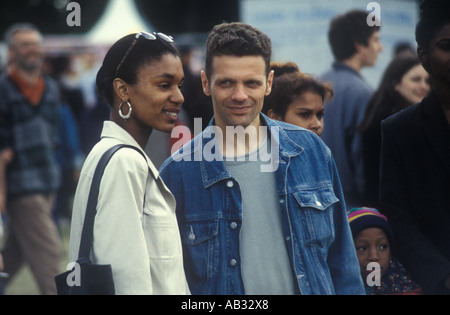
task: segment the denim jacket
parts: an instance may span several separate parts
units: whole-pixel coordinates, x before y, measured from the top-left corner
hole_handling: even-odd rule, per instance
[[[275,173],[278,199],[281,207],[285,240],[301,294],[365,294],[359,266],[346,215],[345,204],[336,167],[330,151],[316,135],[302,128],[272,120],[262,114],[262,119],[266,124],[271,135],[277,131],[278,138],[270,138],[278,144],[279,160]],[[211,146],[214,137],[210,138],[203,132],[169,158],[162,166],[160,172],[164,181],[176,198],[177,204],[176,209],[183,246],[184,264],[186,274],[192,294],[225,295],[245,294],[240,265],[240,244],[239,239],[242,222],[242,199],[238,183],[232,177],[221,160],[208,161],[204,158],[199,159],[199,151]]]

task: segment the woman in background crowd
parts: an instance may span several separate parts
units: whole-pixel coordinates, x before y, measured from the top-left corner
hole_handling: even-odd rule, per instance
[[[367,108],[363,121],[359,128],[359,131],[362,138],[362,145],[364,164],[364,190],[363,195],[364,204],[371,207],[378,207],[378,196],[380,156],[381,144],[381,121],[394,114],[414,104],[419,102],[430,92],[429,75],[424,69],[417,56],[411,55],[403,55],[392,60],[385,71],[380,84],[378,88],[369,102]]]
[[[308,129],[320,136],[321,136],[324,127],[323,123],[324,107],[324,103],[330,100],[333,96],[333,91],[331,87],[316,80],[313,76],[301,73],[297,65],[293,62],[283,63],[285,64],[273,62],[270,68],[275,71],[271,95],[267,96],[264,103],[263,112],[270,118],[282,121]]]

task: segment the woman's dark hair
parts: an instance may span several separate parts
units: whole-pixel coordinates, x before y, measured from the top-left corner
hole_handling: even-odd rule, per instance
[[[379,122],[381,116],[384,118],[393,114],[405,108],[410,105],[395,89],[395,86],[401,82],[403,76],[411,69],[416,66],[421,64],[417,56],[411,55],[401,55],[390,62],[383,75],[380,85],[370,100],[367,106],[365,116],[359,128],[359,132],[363,132],[374,123]]]
[[[158,37],[155,41],[147,39],[143,36],[139,37],[136,44],[128,55],[117,73],[116,72],[119,65],[128,50],[131,46],[136,37],[136,34],[130,34],[120,39],[110,48],[105,57],[102,66],[97,74],[96,82],[98,94],[102,98],[112,107],[114,103],[114,94],[113,81],[119,77],[129,84],[133,85],[137,83],[138,75],[138,70],[143,66],[153,62],[158,61],[165,55],[170,54],[179,57],[179,53],[175,45]]]
[[[309,91],[316,93],[321,96],[321,97],[324,102],[328,101],[332,98],[334,93],[332,88],[328,85],[317,80],[314,76],[302,73],[301,72],[296,64],[292,62],[282,63],[273,62],[271,65],[271,70],[274,70],[274,77],[272,85],[272,91],[270,95],[265,98],[264,104],[262,112],[267,115],[270,109],[284,120],[287,111],[289,106],[296,99],[301,96],[304,92]]]
[[[425,0],[421,2],[420,10],[420,18],[419,22],[416,27],[416,39],[418,46],[426,51],[429,47],[431,41],[439,30],[446,24],[450,23],[450,0]]]
[[[266,74],[268,75],[270,71],[270,61],[272,53],[271,39],[259,30],[249,25],[241,23],[235,22],[233,23],[225,23],[215,26],[208,37],[206,45],[206,59],[205,72],[208,78],[210,78],[212,71],[212,62],[214,57],[227,55],[240,57],[245,56],[262,56],[266,64]]]
[[[368,41],[374,32],[380,30],[380,26],[375,25],[370,27],[367,22],[368,12],[360,10],[353,10],[336,17],[331,21],[328,36],[329,41],[333,55],[337,61],[342,61],[351,57],[356,53],[355,42],[365,46],[368,46]]]

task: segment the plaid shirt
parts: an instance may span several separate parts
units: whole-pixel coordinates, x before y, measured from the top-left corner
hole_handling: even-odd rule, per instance
[[[41,101],[37,106],[33,106],[23,96],[9,77],[5,76],[0,79],[0,150],[8,147],[13,149],[15,154],[14,160],[8,166],[7,176],[8,196],[11,197],[35,193],[51,194],[59,187],[60,175],[58,165],[55,158],[55,150],[58,140],[59,108],[59,88],[55,82],[45,77],[46,89]]]

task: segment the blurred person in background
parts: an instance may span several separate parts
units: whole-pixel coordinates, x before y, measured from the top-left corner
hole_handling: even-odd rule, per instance
[[[364,190],[363,197],[364,205],[376,208],[378,207],[379,191],[378,187],[379,183],[379,174],[381,143],[381,122],[388,117],[414,104],[419,102],[430,92],[429,75],[425,70],[416,55],[411,55],[407,54],[393,59],[386,69],[382,79],[380,85],[369,102],[364,119],[359,129],[362,139],[362,145],[364,165]]]
[[[66,55],[61,55],[51,58],[46,58],[46,69],[44,72],[50,76],[58,83],[61,93],[60,116],[60,130],[58,134],[60,137],[60,144],[56,150],[57,160],[61,169],[61,184],[58,190],[53,211],[53,215],[58,227],[70,221],[72,209],[72,202],[81,169],[85,156],[82,150],[79,128],[79,116],[84,106],[82,95],[80,89],[73,84],[68,84],[70,73],[70,57]]]
[[[59,89],[57,83],[48,77],[42,75],[43,53],[43,36],[34,26],[27,24],[14,25],[8,30],[6,38],[9,56],[9,70],[0,80],[0,152],[9,152],[13,157],[8,165],[4,159],[0,159],[0,179],[2,186],[0,205],[0,213],[7,210],[9,228],[2,254],[6,271],[13,278],[24,262],[28,263],[42,294],[56,294],[54,278],[60,271],[61,240],[51,214],[55,193],[60,183],[59,167],[55,155],[55,149],[58,145],[58,134],[60,111]]]
[[[274,70],[274,77],[271,95],[265,97],[264,106],[262,112],[270,118],[302,127],[316,133],[320,138],[324,128],[323,118],[324,114],[324,103],[330,100],[333,96],[333,89],[328,85],[320,82],[310,75],[301,73],[297,65],[291,62],[284,63],[272,62],[271,69]]]
[[[361,204],[361,177],[362,167],[361,144],[357,133],[357,129],[363,118],[367,104],[373,93],[373,89],[366,81],[360,73],[363,68],[374,66],[383,47],[380,41],[380,26],[369,26],[367,23],[368,11],[353,10],[336,17],[331,21],[328,35],[331,49],[335,59],[331,69],[319,77],[324,82],[330,83],[334,91],[334,97],[325,107],[324,125],[326,126],[321,137],[331,150],[336,162],[343,188],[348,210]]]

